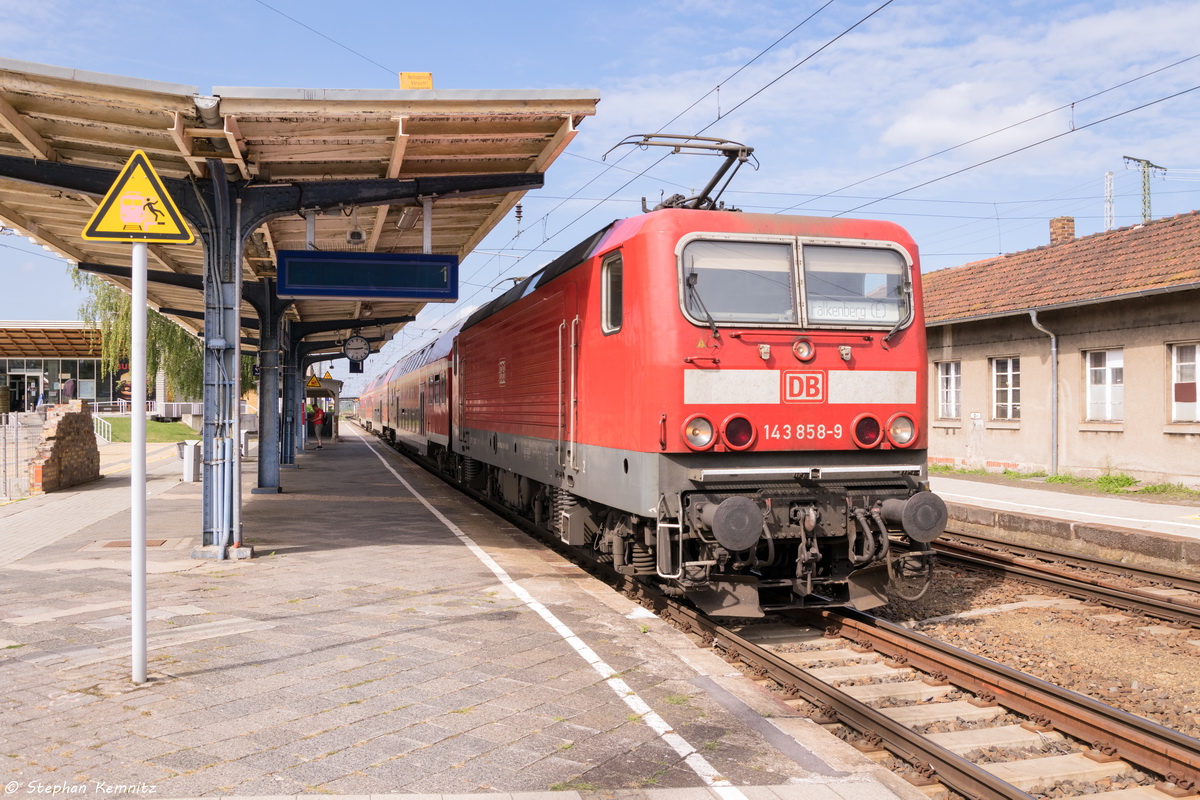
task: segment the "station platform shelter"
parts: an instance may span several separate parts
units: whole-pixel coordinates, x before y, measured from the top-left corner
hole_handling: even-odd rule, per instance
[[[545,173],[575,137],[578,125],[597,110],[598,92],[578,89],[492,90],[197,87],[0,58],[0,223],[75,264],[80,270],[132,293],[131,247],[121,226],[105,232],[92,228],[94,220],[131,191],[130,168],[141,164],[137,188],[154,195],[154,206],[168,211],[177,239],[153,239],[147,246],[146,305],[195,334],[203,342],[202,528],[206,546],[223,547],[237,537],[238,483],[227,476],[240,472],[240,365],[243,354],[257,355],[260,447],[255,491],[282,491],[282,467],[294,467],[303,436],[304,375],[312,361],[351,357],[345,346],[353,340],[359,359],[378,349],[430,303],[457,300],[456,266],[514,209],[528,191],[542,187]],[[281,292],[281,258],[316,253],[417,264],[435,260],[447,277],[441,293],[338,287],[293,281]],[[26,362],[18,380],[23,403],[32,383],[55,383],[55,373],[32,377]],[[315,275],[338,274],[327,262]]]

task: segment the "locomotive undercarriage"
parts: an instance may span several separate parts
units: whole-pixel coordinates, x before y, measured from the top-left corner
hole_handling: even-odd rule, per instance
[[[620,573],[642,577],[688,599],[710,615],[748,617],[790,608],[844,605],[866,610],[887,603],[889,595],[919,596],[931,577],[934,557],[927,544],[945,529],[945,505],[909,475],[878,476],[863,480],[822,481],[797,479],[762,484],[705,486],[661,496],[657,509],[643,515],[617,509],[502,468],[432,447],[430,455],[442,470],[558,537],[565,544],[585,550]],[[907,537],[906,548],[893,548],[893,538]]]

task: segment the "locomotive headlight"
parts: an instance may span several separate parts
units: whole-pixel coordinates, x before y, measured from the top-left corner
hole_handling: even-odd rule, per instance
[[[810,361],[815,356],[815,348],[813,344],[810,340],[804,338],[800,338],[793,343],[792,350],[795,357],[802,362]]]
[[[732,416],[725,421],[723,427],[723,437],[726,445],[730,448],[736,450],[745,450],[753,444],[755,436],[754,426],[744,417],[740,416]]]
[[[698,415],[688,418],[683,427],[683,434],[685,441],[689,447],[695,450],[704,450],[711,446],[715,439],[715,430],[713,424],[705,417]]]
[[[854,443],[861,448],[873,448],[879,445],[883,438],[883,427],[877,418],[869,414],[861,414],[854,422],[852,430]]]
[[[916,426],[913,420],[905,415],[898,414],[889,421],[887,432],[888,438],[895,447],[906,447],[913,443],[916,437]]]

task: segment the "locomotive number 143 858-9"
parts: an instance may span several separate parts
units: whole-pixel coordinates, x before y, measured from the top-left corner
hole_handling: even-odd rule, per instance
[[[845,431],[843,425],[839,424],[830,426],[825,424],[807,424],[799,423],[795,425],[785,424],[764,424],[764,438],[779,440],[823,440],[828,438],[841,439]]]

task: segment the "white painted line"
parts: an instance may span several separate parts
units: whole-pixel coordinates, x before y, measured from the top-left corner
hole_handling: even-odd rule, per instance
[[[617,675],[616,671],[608,665],[565,624],[521,586],[488,554],[429,502],[387,462],[371,442],[354,430],[354,435],[373,452],[389,472],[483,563],[487,566],[504,586],[511,591],[529,608],[540,616],[588,663],[596,670],[623,702],[668,744],[689,766],[706,785],[713,788],[725,800],[747,800],[746,796],[726,779],[689,743],[679,735]]]
[[[974,501],[985,506],[992,504],[1003,504],[1015,510],[1033,510],[1048,511],[1060,516],[1066,514],[1088,516],[1103,520],[1111,520],[1149,525],[1170,525],[1200,530],[1200,524],[1195,524],[1158,519],[1146,519],[1128,518],[1104,514],[1058,508],[1037,506],[1024,503],[1016,503],[995,498],[978,497],[939,491],[936,493],[945,498],[955,498],[963,500]]]

